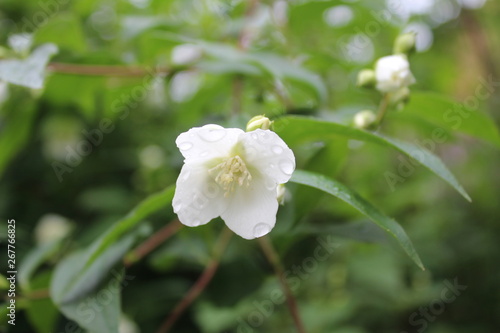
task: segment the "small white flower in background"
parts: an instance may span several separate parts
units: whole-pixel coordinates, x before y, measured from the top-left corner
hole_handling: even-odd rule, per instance
[[[21,33],[19,34],[13,34],[8,37],[8,43],[11,48],[11,49],[20,54],[27,54],[33,43],[33,35],[28,33]]]
[[[379,91],[386,93],[389,92],[393,92],[415,83],[415,79],[410,70],[409,63],[406,56],[397,54],[380,58],[377,62],[375,68],[375,74],[377,82],[376,87]]]
[[[376,120],[376,116],[374,112],[370,110],[364,110],[355,114],[354,119],[354,125],[356,128],[363,129],[367,129],[371,127],[375,124]]]
[[[192,44],[183,44],[174,47],[171,54],[171,60],[173,64],[178,65],[184,65],[189,64],[198,60],[202,55],[202,50],[200,46]]]
[[[275,225],[278,206],[277,185],[288,182],[295,168],[295,158],[293,152],[277,134],[269,130],[258,129],[251,132],[245,132],[240,129],[232,128],[227,129],[217,125],[207,125],[202,127],[193,128],[177,137],[176,143],[185,159],[181,172],[177,181],[173,204],[174,211],[182,223],[188,226],[197,226],[205,224],[214,218],[220,216],[231,230],[245,239],[251,239],[267,235]]]
[[[37,244],[40,245],[46,244],[62,238],[66,236],[70,232],[72,228],[71,222],[64,217],[56,214],[46,214],[40,218],[39,222],[35,228],[34,232]]]

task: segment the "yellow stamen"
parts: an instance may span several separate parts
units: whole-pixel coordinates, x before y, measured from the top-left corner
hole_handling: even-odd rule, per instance
[[[239,155],[227,159],[213,168],[209,170],[209,174],[213,176],[216,182],[221,185],[225,192],[224,196],[228,197],[230,193],[234,190],[234,184],[235,182],[240,186],[244,185],[249,186],[252,177],[246,166],[244,162]]]

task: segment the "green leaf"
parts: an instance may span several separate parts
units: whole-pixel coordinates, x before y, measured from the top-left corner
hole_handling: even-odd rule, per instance
[[[43,87],[45,76],[45,69],[48,62],[51,57],[58,52],[57,46],[51,43],[42,45],[33,51],[31,55],[28,58],[21,60],[14,59],[0,60],[0,80],[3,80],[13,84],[24,86],[29,88],[38,89]]]
[[[50,298],[40,298],[38,299],[30,299],[26,307],[26,314],[29,321],[31,323],[38,333],[50,333],[54,332],[56,323],[59,316],[59,312]],[[52,274],[50,271],[46,271],[35,277],[32,282],[32,286],[33,290],[46,290],[49,286]]]
[[[109,275],[107,271],[104,273],[107,278],[104,283],[99,284],[80,297],[66,302],[56,299],[54,301],[62,313],[68,318],[75,321],[81,327],[92,333],[108,332],[111,333],[118,333],[121,297],[121,284],[123,273],[113,269]],[[59,284],[63,286],[70,282],[75,276],[74,272],[78,272],[85,260],[85,253],[81,252],[72,254],[66,258],[55,272],[51,285],[51,292],[58,292],[61,286]],[[88,277],[93,281],[93,276]]]
[[[295,65],[285,58],[276,54],[260,52],[254,53],[244,52],[230,45],[202,42],[197,42],[208,55],[217,59],[222,62],[227,62],[232,70],[240,70],[242,74],[246,74],[255,75],[255,70],[247,65],[252,65],[262,75],[267,75],[273,78],[286,80],[300,84],[310,89],[320,101],[326,100],[327,91],[326,86],[318,75],[302,67]],[[215,68],[207,68],[213,71]]]
[[[157,211],[166,208],[172,200],[175,190],[175,186],[170,186],[163,191],[150,196],[137,205],[126,217],[116,223],[110,231],[103,237],[101,241],[97,243],[93,246],[94,250],[90,257],[87,265],[91,265],[94,260],[109,246],[117,239],[131,229],[148,216]]]
[[[425,149],[416,145],[404,142],[375,133],[361,130],[341,124],[304,117],[287,116],[275,120],[275,130],[289,145],[293,146],[299,143],[309,141],[330,139],[336,136],[341,136],[353,139],[377,144],[395,149],[411,157],[418,154],[419,158],[415,160],[443,179],[469,201],[471,201],[469,196],[453,175],[437,156]]]
[[[0,130],[0,177],[11,160],[11,159],[17,155],[24,147],[29,138],[32,133],[32,129],[36,113],[36,109],[32,99],[27,98],[26,94],[20,94],[15,96],[17,98],[12,98],[6,103],[5,107],[8,112],[7,116],[2,121],[4,124]]]
[[[409,238],[401,226],[394,220],[386,216],[368,202],[346,186],[338,181],[316,173],[296,169],[290,181],[292,182],[316,188],[332,195],[344,201],[368,217],[380,227],[396,239],[408,255],[421,269],[425,269]]]
[[[50,289],[51,297],[62,312],[69,318],[74,320],[82,327],[92,332],[117,332],[118,326],[120,298],[116,281],[120,280],[116,269],[127,252],[134,244],[137,238],[141,237],[150,232],[149,228],[140,228],[145,226],[136,226],[151,214],[168,206],[173,197],[175,187],[171,186],[160,193],[154,194],[144,200],[124,218],[113,225],[108,232],[91,244],[88,248],[72,254],[66,258],[56,267]],[[105,280],[114,282],[104,287],[107,291],[102,293],[109,293],[113,296],[110,301],[101,304],[103,311],[96,311],[81,304],[87,304],[99,294]]]
[[[23,259],[19,266],[18,271],[18,281],[20,285],[23,290],[31,290],[30,281],[33,275],[39,266],[43,264],[46,260],[53,256],[61,247],[63,239],[58,240],[54,241],[47,244],[44,244],[32,249]]]
[[[500,148],[500,135],[497,127],[493,119],[479,109],[472,109],[468,107],[463,103],[458,103],[449,97],[429,92],[412,92],[411,99],[409,103],[402,112],[392,113],[389,116],[396,118],[402,117],[423,119],[437,126],[450,131],[454,131],[470,135],[494,144]]]

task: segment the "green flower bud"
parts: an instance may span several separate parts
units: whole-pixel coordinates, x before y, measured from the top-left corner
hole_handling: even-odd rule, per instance
[[[376,83],[376,80],[375,71],[370,69],[363,69],[358,73],[357,82],[357,86],[365,88],[371,88],[375,87]]]
[[[416,39],[416,33],[412,32],[410,32],[398,36],[395,41],[393,50],[395,54],[404,54],[408,55],[415,51]]]
[[[390,103],[393,105],[398,105],[402,104],[403,106],[409,102],[410,98],[410,89],[407,87],[403,87],[396,91],[390,95]]]
[[[277,200],[280,205],[284,205],[286,197],[286,189],[285,184],[279,184],[276,189],[277,193]]]
[[[354,125],[356,128],[363,129],[371,129],[375,124],[376,120],[376,116],[374,112],[370,110],[365,110],[358,112],[354,117]]]
[[[247,124],[246,129],[247,132],[253,131],[257,129],[261,129],[266,130],[270,129],[273,123],[271,120],[263,115],[253,117]]]

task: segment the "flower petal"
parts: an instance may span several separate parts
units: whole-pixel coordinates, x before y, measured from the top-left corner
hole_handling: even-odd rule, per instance
[[[254,131],[245,133],[240,139],[244,152],[244,160],[250,168],[256,169],[265,177],[266,183],[267,190],[275,189],[277,184],[285,183],[289,180],[295,168],[295,158],[293,152],[277,134],[268,130],[258,129]]]
[[[237,142],[240,135],[244,133],[241,129],[231,128],[227,129],[217,125],[210,124],[202,127],[195,127],[186,132],[180,134],[176,140],[176,144],[187,162],[193,161],[200,162],[227,155]]]
[[[238,235],[246,239],[254,239],[265,235],[271,231],[276,222],[276,214],[278,209],[278,205],[276,189],[270,190],[265,187],[263,179],[253,181],[250,187],[239,187],[233,194],[227,210],[220,216],[229,228]]]
[[[172,203],[175,212],[178,216],[180,222],[188,226],[198,226],[207,223],[214,218],[219,216],[227,208],[227,201],[224,197],[224,192],[213,179],[209,175],[207,169],[201,166],[194,166],[186,163],[182,168],[181,172],[177,180],[175,193]]]

